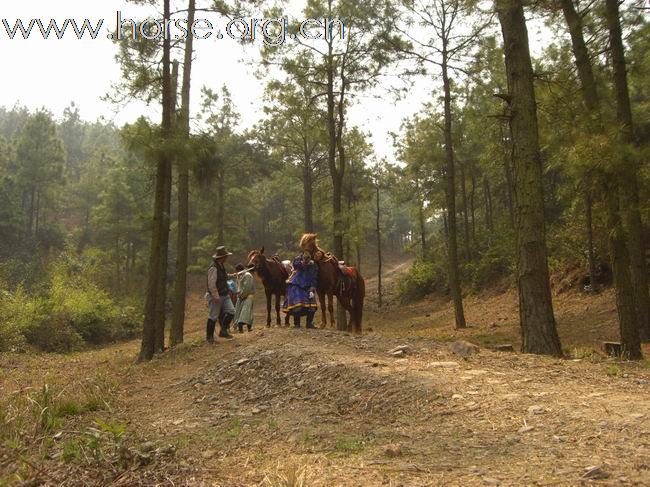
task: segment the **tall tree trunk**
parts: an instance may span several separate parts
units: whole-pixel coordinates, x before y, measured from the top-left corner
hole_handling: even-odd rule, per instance
[[[635,360],[642,358],[639,332],[637,324],[632,279],[630,272],[630,264],[625,245],[625,238],[619,210],[618,190],[614,181],[605,184],[606,196],[609,201],[607,208],[608,228],[613,230],[609,232],[608,241],[612,258],[612,263],[615,285],[616,302],[623,355],[627,358]]]
[[[593,128],[598,131],[602,130],[602,124],[600,110],[600,102],[597,90],[596,80],[594,76],[591,62],[586,44],[584,40],[582,18],[576,11],[572,0],[561,0],[563,12],[569,31],[572,42],[572,50],[574,54],[577,69],[583,95],[583,100],[588,111]]]
[[[650,338],[650,298],[648,294],[648,282],[642,221],[639,206],[638,177],[638,168],[636,163],[624,149],[622,155],[624,165],[621,170],[624,185],[620,193],[621,209],[623,213],[624,225],[627,235],[627,243],[630,259],[636,311],[639,331],[645,339]],[[617,114],[621,143],[628,145],[634,145],[634,130],[627,78],[626,63],[619,16],[618,0],[606,0],[606,18],[608,27],[613,73],[614,89],[616,96]]]
[[[448,213],[446,207],[443,207],[442,213],[443,219],[443,234],[445,241],[446,242],[447,242],[449,237],[448,220],[447,215]]]
[[[186,147],[182,154],[178,164],[178,215],[177,254],[174,297],[174,303],[170,333],[170,347],[183,343],[187,284],[189,216],[189,165],[187,159],[189,155]],[[191,76],[193,57],[193,36],[189,35],[186,40],[184,56],[183,78],[181,92],[181,105],[179,121],[179,129],[186,145],[189,141],[190,125],[190,110]],[[189,0],[188,7],[188,25],[192,26],[195,20],[196,0]]]
[[[484,176],[483,181],[484,196],[485,204],[485,208],[486,226],[491,236],[494,229],[493,219],[492,204],[491,191],[489,181],[487,177],[488,176]]]
[[[155,349],[155,341],[156,327],[155,323],[156,315],[156,302],[158,295],[157,291],[160,269],[160,253],[159,249],[160,245],[162,227],[160,222],[164,211],[165,175],[165,160],[160,156],[157,166],[155,186],[154,207],[148,272],[147,289],[145,301],[142,343],[139,357],[140,361],[149,360],[153,357]]]
[[[510,125],[512,138],[515,194],[517,209],[517,246],[518,256],[517,275],[523,352],[561,356],[562,352],[553,312],[545,240],[545,228],[541,157],[539,151],[538,130],[532,66],[530,55],[525,17],[521,0],[497,0],[496,4],[503,35],[506,68],[510,98]]]
[[[596,271],[595,256],[593,240],[593,219],[592,215],[593,203],[591,195],[591,192],[588,188],[585,192],[585,206],[587,238],[588,262],[590,278],[590,282],[592,290],[596,290],[595,277]]]
[[[469,217],[468,212],[468,200],[466,186],[466,182],[465,165],[463,162],[459,161],[460,174],[461,178],[461,193],[463,204],[464,239],[464,244],[465,258],[467,262],[471,261],[470,231]]]
[[[345,248],[345,261],[349,264],[351,261],[351,248],[352,244],[350,234],[351,225],[352,205],[352,190],[350,187],[346,196],[347,202],[346,223],[346,227]]]
[[[337,168],[336,160],[337,146],[337,134],[336,107],[334,85],[334,78],[335,72],[332,40],[328,39],[328,53],[326,58],[327,84],[327,116],[328,138],[328,162],[333,188],[333,235],[334,251],[340,259],[343,254],[343,236],[341,230],[342,189],[343,173],[343,167]],[[332,14],[332,0],[328,0],[328,14]],[[343,128],[339,124],[339,129]]]
[[[515,210],[515,197],[514,184],[511,163],[512,152],[508,150],[508,144],[506,143],[504,147],[504,171],[506,183],[506,190],[507,204],[510,226],[514,229],[516,225]]]
[[[359,212],[356,198],[353,201],[352,210],[354,218],[354,223],[357,235],[354,242],[355,254],[356,261],[355,265],[358,271],[362,273],[361,264],[361,236],[359,222]]]
[[[477,246],[476,229],[476,222],[475,215],[476,209],[475,205],[476,183],[476,176],[474,164],[473,162],[470,169],[471,171],[471,189],[469,199],[470,208],[471,226],[472,243],[476,253]]]
[[[381,308],[383,303],[382,302],[382,245],[381,241],[380,210],[380,188],[378,183],[376,186],[376,228],[377,248],[378,266],[377,277],[378,303],[378,307]]]
[[[314,233],[313,216],[313,178],[311,162],[311,158],[307,146],[307,141],[303,139],[304,147],[304,157],[302,170],[303,174],[302,178],[303,182],[304,208],[304,229],[306,233]]]
[[[442,66],[442,73],[444,93],[444,132],[446,163],[446,192],[448,237],[447,241],[448,251],[448,262],[449,284],[454,306],[456,328],[461,329],[466,327],[462,298],[459,270],[457,242],[456,203],[455,172],[455,166],[453,146],[450,79],[448,75],[447,58],[447,39],[443,37]]]
[[[165,337],[167,294],[167,280],[169,240],[171,217],[172,181],[173,175],[172,158],[166,154],[165,183],[164,206],[163,216],[161,222],[162,227],[161,236],[161,246],[160,250],[161,254],[159,263],[160,267],[160,278],[158,284],[158,297],[156,301],[156,326],[155,349],[156,353],[160,353],[164,352],[165,346]],[[167,140],[171,139],[174,127],[174,117],[176,110],[176,101],[178,81],[178,63],[174,61],[172,69],[170,88],[171,94],[168,107],[170,122]]]
[[[561,0],[564,17],[568,27],[572,42],[572,48],[581,85],[583,100],[589,116],[589,127],[592,132],[602,132],[602,122],[600,114],[600,104],[590,58],[583,34],[582,20],[576,11],[572,0]],[[593,244],[593,224],[592,211],[593,205],[590,187],[587,187],[584,196],[587,233],[588,261],[591,285],[594,290],[595,262]],[[588,186],[591,178],[588,174],[585,178]],[[610,246],[611,250],[616,250],[617,246]],[[612,260],[617,259],[613,255]]]
[[[149,264],[149,270],[145,303],[143,326],[143,334],[139,359],[142,361],[151,359],[156,349],[156,336],[157,322],[160,318],[158,313],[161,308],[164,320],[164,303],[159,304],[159,280],[165,280],[165,274],[161,275],[161,265],[162,255],[167,253],[167,246],[163,247],[164,219],[166,201],[167,177],[170,164],[168,154],[162,151],[158,155],[155,186],[154,209]],[[170,39],[165,38],[163,42],[162,79],[162,141],[168,140],[171,135],[172,127],[172,116],[171,45]],[[167,22],[170,17],[170,0],[163,0],[164,8],[164,21]]]
[[[339,68],[341,72],[342,84],[339,94],[338,111],[338,125],[336,117],[336,107],[334,87],[334,79],[335,71],[332,39],[328,39],[327,72],[327,109],[329,140],[329,147],[328,160],[333,186],[333,234],[334,252],[338,258],[342,258],[344,250],[343,246],[344,234],[342,214],[342,195],[346,164],[345,149],[343,142],[343,137],[345,121],[344,114],[345,89],[344,68],[344,60]],[[337,302],[337,330],[347,331],[347,317],[343,307]],[[332,0],[328,0],[328,14],[332,14]],[[337,168],[336,162],[336,155],[338,149],[339,163]]]
[[[630,259],[625,242],[625,230],[619,214],[620,208],[619,195],[627,185],[619,170],[614,170],[614,177],[598,172],[605,197],[605,206],[607,210],[607,224],[609,248],[613,266],[617,308],[621,333],[621,339],[626,350],[636,350],[636,340],[632,336],[630,330],[637,327],[637,319],[634,305],[630,306],[628,299],[635,295],[628,267]],[[584,38],[582,22],[581,18],[576,11],[572,0],[562,0],[562,7],[572,41],[572,48],[580,81],[583,100],[589,116],[589,129],[595,133],[603,133],[604,129],[601,114],[601,104],[591,62]],[[592,175],[587,175],[587,185],[591,176]],[[589,269],[593,276],[594,270]]]
[[[345,88],[344,83],[342,84],[338,105],[338,123],[336,139],[336,143],[338,151],[338,157],[339,163],[338,170],[336,174],[339,180],[338,185],[338,190],[335,195],[336,200],[334,206],[335,211],[334,215],[335,225],[335,247],[337,253],[340,245],[341,256],[343,251],[343,241],[345,233],[342,209],[342,196],[346,166],[347,162],[346,157],[346,153],[343,138],[345,123],[345,111],[344,104]]]
[[[420,238],[421,242],[422,256],[423,259],[426,259],[427,251],[426,226],[426,221],[424,213],[424,203],[420,196],[420,188],[419,177],[416,177],[415,183],[416,187],[416,193],[418,200],[418,219]]]
[[[217,172],[217,220],[216,224],[217,228],[217,240],[219,245],[225,245],[224,240],[225,230],[224,232],[225,222],[224,224],[225,216],[225,172],[223,168],[219,168]]]

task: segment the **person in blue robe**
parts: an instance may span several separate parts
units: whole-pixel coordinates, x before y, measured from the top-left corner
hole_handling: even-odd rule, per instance
[[[318,266],[311,258],[308,252],[293,259],[292,266],[293,270],[287,281],[287,291],[284,306],[284,311],[293,317],[295,328],[301,328],[301,316],[307,316],[307,329],[314,329],[314,317],[318,307],[316,300],[316,288],[318,276]]]

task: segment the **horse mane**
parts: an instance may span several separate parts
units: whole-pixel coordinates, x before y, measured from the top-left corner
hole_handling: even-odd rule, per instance
[[[318,251],[322,253],[324,256],[329,253],[319,247],[318,234],[314,233],[306,233],[301,237],[300,242],[300,246],[303,251],[307,251],[312,254]]]

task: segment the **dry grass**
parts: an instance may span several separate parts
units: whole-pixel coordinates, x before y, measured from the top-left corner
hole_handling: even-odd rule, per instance
[[[562,360],[488,351],[485,345],[508,342],[517,346],[516,308],[513,294],[488,294],[467,299],[467,313],[472,327],[462,332],[452,330],[450,310],[445,300],[433,300],[398,309],[369,310],[366,324],[375,331],[360,338],[323,330],[310,333],[283,329],[263,329],[211,347],[202,344],[204,304],[198,292],[188,301],[189,331],[186,344],[145,365],[135,366],[137,342],[69,356],[0,355],[0,389],[9,392],[0,398],[1,485],[32,479],[51,485],[217,485],[221,486],[444,485],[578,485],[588,482],[616,485],[650,485],[650,368],[647,363],[632,364],[609,359],[596,351],[599,340],[615,335],[610,294],[593,297],[566,294],[555,301],[560,330],[569,358]],[[462,358],[449,352],[447,342],[461,338],[483,344],[480,354]],[[403,344],[410,345],[404,358],[390,356],[386,351]],[[456,362],[443,368],[432,364]]]

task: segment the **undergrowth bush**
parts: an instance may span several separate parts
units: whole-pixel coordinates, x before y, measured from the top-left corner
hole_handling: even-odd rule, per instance
[[[115,302],[108,293],[87,279],[83,272],[83,265],[63,258],[54,263],[51,267],[47,283],[41,287],[38,293],[28,294],[21,285],[12,292],[0,280],[0,351],[20,351],[28,344],[46,352],[68,352],[81,349],[86,344],[99,344],[131,338],[137,335],[141,318],[135,306],[122,306]]]
[[[20,285],[12,294],[4,285],[0,291],[0,351],[18,351],[23,349],[27,341],[27,335],[30,327],[45,320],[46,315],[42,300],[30,297]]]
[[[444,269],[432,262],[416,261],[408,272],[398,280],[398,292],[400,299],[403,303],[411,302],[420,299],[438,289],[442,289],[446,281],[446,273]]]
[[[464,292],[471,291],[477,292],[494,284],[506,276],[513,275],[515,268],[515,236],[513,230],[501,229],[489,238],[485,235],[480,235],[477,241],[482,244],[472,249],[473,257],[471,261],[460,262],[461,285]],[[430,246],[426,259],[416,261],[408,273],[401,277],[398,282],[398,291],[400,299],[404,303],[415,301],[435,291],[446,294],[448,290],[448,264],[445,239],[441,236],[428,242]],[[459,242],[459,257],[463,258],[462,251],[462,242]]]
[[[514,247],[511,241],[504,238],[496,241],[490,246],[480,252],[479,256],[470,262],[465,263],[464,267],[467,283],[467,287],[474,291],[479,291],[494,283],[498,280],[515,272],[515,262]]]

